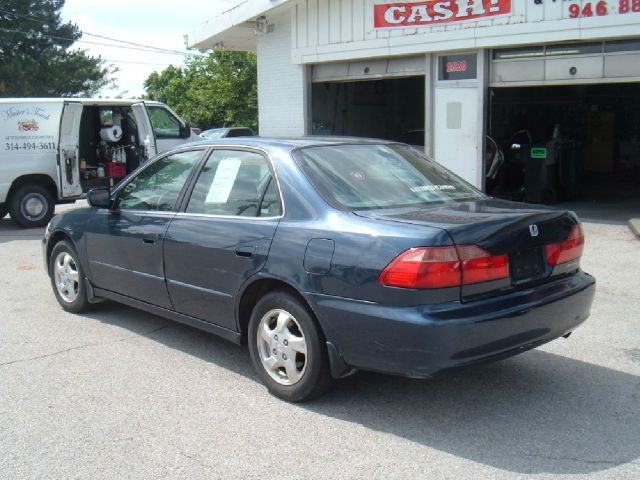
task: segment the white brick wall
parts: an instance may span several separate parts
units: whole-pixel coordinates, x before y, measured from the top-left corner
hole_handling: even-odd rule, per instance
[[[291,20],[291,13],[289,8],[283,8],[267,15],[268,23],[275,25],[275,30],[257,38],[258,78],[259,133],[263,136],[299,136],[305,134],[307,104],[306,99],[307,91],[306,66],[292,63]]]

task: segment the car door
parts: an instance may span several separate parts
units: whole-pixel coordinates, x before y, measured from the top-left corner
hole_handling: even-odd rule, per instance
[[[255,151],[238,149],[219,149],[213,151],[202,168],[189,196],[184,202],[184,211],[176,214],[166,234],[164,254],[167,286],[175,311],[236,330],[234,311],[235,301],[239,289],[246,279],[261,269],[266,260],[282,210],[277,183],[267,156]]]
[[[149,164],[130,179],[116,192],[112,209],[99,209],[88,226],[87,237],[87,251],[91,276],[95,286],[165,308],[172,309],[165,283],[163,257],[163,241],[168,226],[176,211],[176,207],[196,166],[203,156],[205,149],[201,148],[172,153]]]

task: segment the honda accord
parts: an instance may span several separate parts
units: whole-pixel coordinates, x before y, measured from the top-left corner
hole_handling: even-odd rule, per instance
[[[82,312],[104,299],[126,304],[218,335],[248,347],[254,368],[271,393],[288,401],[303,401],[319,395],[336,379],[361,369],[420,378],[470,364],[508,357],[569,334],[588,317],[595,290],[595,280],[579,268],[584,241],[582,226],[573,212],[493,199],[409,146],[393,142],[339,138],[266,139],[252,137],[206,141],[179,147],[148,162],[113,189],[94,189],[88,195],[88,207],[71,210],[52,218],[43,241],[45,263],[56,299],[67,312]]]

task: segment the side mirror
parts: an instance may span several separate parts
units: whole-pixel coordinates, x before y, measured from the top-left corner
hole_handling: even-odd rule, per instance
[[[182,133],[181,137],[187,139],[191,137],[191,133],[192,131],[189,123],[185,122],[185,124],[181,126],[181,131],[182,129],[181,135]]]
[[[89,191],[87,195],[87,200],[89,204],[94,207],[101,208],[109,208],[111,205],[111,197],[109,188],[97,188]]]

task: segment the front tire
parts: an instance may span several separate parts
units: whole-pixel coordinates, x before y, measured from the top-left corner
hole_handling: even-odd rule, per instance
[[[46,188],[39,185],[24,185],[16,190],[11,196],[9,204],[9,211],[12,219],[22,228],[32,228],[45,226],[49,222],[53,215],[54,211],[54,200],[50,192]]]
[[[86,286],[83,271],[74,248],[68,241],[60,241],[53,248],[49,260],[49,272],[51,283],[56,299],[64,310],[75,313],[80,313],[89,310],[91,305],[88,300]]]
[[[249,351],[253,365],[269,392],[285,401],[298,402],[309,400],[322,394],[330,387],[332,381],[325,341],[315,320],[302,303],[287,291],[279,290],[267,294],[257,303],[252,312],[248,332]]]

